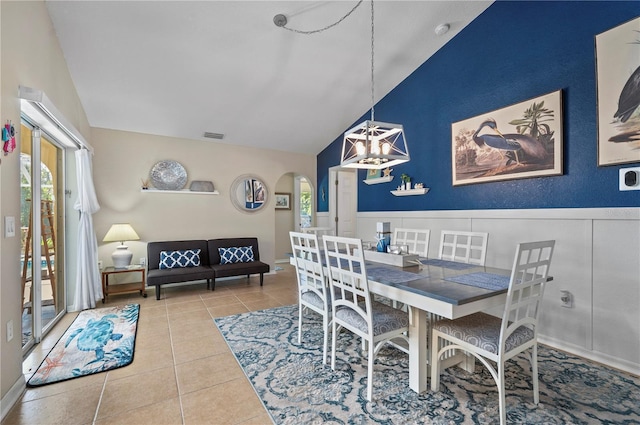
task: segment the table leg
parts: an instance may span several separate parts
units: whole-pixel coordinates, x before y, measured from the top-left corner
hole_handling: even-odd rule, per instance
[[[419,393],[424,392],[427,388],[428,360],[427,342],[428,328],[427,319],[425,311],[414,307],[410,311],[409,340],[409,384],[411,389]]]
[[[103,294],[102,298],[102,302],[104,305],[107,296],[107,292],[106,291],[108,275],[102,274],[102,290]]]

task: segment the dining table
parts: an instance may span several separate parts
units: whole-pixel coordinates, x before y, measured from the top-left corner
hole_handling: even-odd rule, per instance
[[[418,258],[411,266],[401,267],[375,261],[367,260],[365,255],[365,264],[370,292],[374,294],[408,306],[409,322],[408,345],[409,361],[409,387],[419,393],[424,392],[428,387],[429,356],[428,347],[431,332],[429,319],[439,316],[450,319],[454,319],[500,306],[505,304],[511,274],[511,270],[450,261],[432,258]],[[473,357],[459,353],[446,359],[443,363],[444,368],[457,364],[466,370],[472,372],[476,362]],[[295,260],[291,257],[291,264],[295,265]]]
[[[420,258],[415,266],[403,268],[370,261],[365,261],[370,293],[408,305],[409,323],[409,387],[420,394],[428,388],[429,355],[428,346],[431,333],[430,320],[438,316],[450,319],[458,318],[505,304],[511,270],[468,264],[436,259]],[[458,352],[458,355],[447,358],[443,365],[447,367],[457,364],[466,370],[472,372],[475,365],[475,359]]]

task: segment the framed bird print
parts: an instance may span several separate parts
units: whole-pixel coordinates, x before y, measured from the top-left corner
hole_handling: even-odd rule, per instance
[[[453,186],[516,179],[558,175],[562,174],[563,125],[562,120],[562,91],[558,90],[541,96],[457,122],[452,124],[452,175]]]
[[[598,166],[602,166],[640,162],[640,17],[595,36],[596,56],[598,123]]]

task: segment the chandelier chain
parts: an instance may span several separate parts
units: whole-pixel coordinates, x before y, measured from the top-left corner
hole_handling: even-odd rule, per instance
[[[308,34],[313,34],[317,33],[322,32],[335,26],[339,24],[354,12],[361,4],[364,0],[359,0],[357,4],[345,15],[337,21],[329,25],[319,29],[307,31],[290,28],[286,26],[281,26],[286,30],[296,33],[310,35]]]
[[[374,0],[371,0],[371,121],[375,121],[374,117],[375,113],[375,109],[374,104],[375,106],[374,87]]]

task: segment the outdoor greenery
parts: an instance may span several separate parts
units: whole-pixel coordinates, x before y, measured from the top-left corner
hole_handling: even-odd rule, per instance
[[[31,156],[27,154],[21,154],[21,174],[20,178],[21,192],[20,221],[21,228],[25,228],[29,227],[32,195],[31,174]],[[54,188],[53,175],[45,164],[41,164],[41,199],[45,201],[55,201],[55,193]],[[24,253],[24,239],[26,236],[26,232],[23,232],[22,239],[23,244],[22,249]],[[49,240],[47,245],[51,245],[52,241]]]
[[[311,227],[311,219],[312,215],[311,206],[311,192],[306,191],[300,193],[300,215],[302,219],[303,223],[302,222],[302,227]]]

